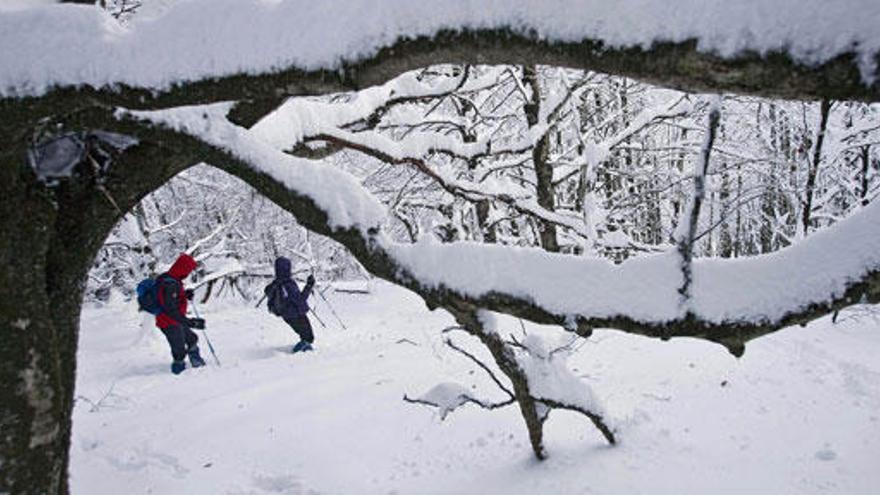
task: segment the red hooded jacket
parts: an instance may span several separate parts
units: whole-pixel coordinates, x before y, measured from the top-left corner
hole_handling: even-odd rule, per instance
[[[179,318],[186,318],[187,306],[187,301],[183,281],[196,268],[197,263],[190,255],[183,253],[177,259],[168,271],[159,278],[160,288],[158,292],[159,302],[162,307],[169,307],[173,308],[175,303],[178,310],[178,315],[169,315],[164,312],[156,316],[156,326],[163,329],[174,325],[180,324]],[[178,283],[174,284],[167,280],[168,276],[173,279]],[[172,290],[176,284],[177,291]],[[165,301],[168,299],[174,299],[170,301]]]

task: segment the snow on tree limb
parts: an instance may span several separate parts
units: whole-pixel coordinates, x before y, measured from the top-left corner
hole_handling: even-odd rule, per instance
[[[557,351],[550,351],[542,340],[537,335],[529,334],[523,344],[525,352],[518,353],[517,360],[527,378],[531,392],[535,400],[553,409],[564,409],[580,413],[588,417],[600,431],[609,443],[613,445],[617,442],[612,426],[606,421],[606,414],[601,404],[594,395],[591,388],[568,369],[566,363],[567,356]]]
[[[880,9],[872,0],[847,0],[830,4],[819,0],[774,2],[771,8],[757,0],[706,3],[692,0],[676,9],[630,0],[609,3],[596,0],[564,0],[560,2],[499,2],[488,6],[481,2],[436,1],[427,6],[401,0],[386,0],[377,6],[342,2],[332,7],[294,0],[275,2],[244,2],[237,0],[196,0],[177,3],[158,19],[136,17],[124,28],[92,6],[56,5],[0,14],[0,46],[17,47],[0,53],[0,96],[38,96],[57,88],[82,88],[78,94],[96,95],[137,109],[147,104],[192,104],[228,99],[254,99],[329,92],[378,84],[406,70],[435,63],[540,63],[589,69],[630,76],[690,90],[725,90],[783,96],[878,99],[876,55],[880,42],[876,27]],[[82,62],[81,53],[89,53],[87,65]]]
[[[407,395],[404,395],[403,400],[407,402],[425,405],[437,408],[439,414],[441,419],[445,419],[447,415],[465,404],[471,403],[485,409],[496,409],[514,404],[514,399],[510,399],[500,402],[488,402],[474,397],[466,387],[456,383],[441,383],[436,385],[420,396],[416,398],[411,398]]]
[[[251,164],[293,190],[300,191],[316,200],[327,215],[332,228],[360,227],[365,231],[378,227],[384,219],[384,208],[372,197],[347,173],[328,167],[322,167],[310,161],[290,156],[266,145],[243,128],[234,125],[227,120],[226,115],[233,105],[227,102],[207,106],[185,107],[153,112],[118,112],[119,117],[127,115],[160,124],[202,139],[210,145],[235,153],[243,162]]]

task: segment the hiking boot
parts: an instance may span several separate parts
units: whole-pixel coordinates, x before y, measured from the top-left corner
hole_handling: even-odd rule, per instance
[[[311,344],[305,341],[300,341],[293,347],[292,351],[293,353],[313,350]]]
[[[194,347],[196,348],[191,348],[188,352],[188,356],[192,367],[196,368],[204,366],[206,364],[204,360],[200,355],[198,347]]]
[[[176,375],[177,375],[183,372],[186,367],[186,362],[182,360],[178,361],[176,360],[172,362],[171,367],[171,372]]]

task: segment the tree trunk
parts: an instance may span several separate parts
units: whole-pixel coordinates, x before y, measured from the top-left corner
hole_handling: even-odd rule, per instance
[[[542,207],[551,212],[555,211],[555,205],[553,181],[553,169],[549,161],[550,143],[548,134],[544,132],[532,150],[532,161],[536,176],[536,187],[537,203]],[[539,77],[536,66],[527,66],[522,69],[524,83],[532,89],[531,99],[524,106],[527,122],[530,129],[539,124],[541,109],[541,95]],[[557,236],[556,225],[547,221],[539,220],[539,235],[542,248],[548,251],[559,252],[559,246]]]
[[[542,460],[546,459],[546,454],[543,443],[543,424],[546,417],[541,415],[538,410],[538,406],[531,394],[527,378],[524,371],[520,367],[512,350],[501,338],[499,334],[490,330],[486,331],[477,315],[475,307],[463,304],[458,300],[444,306],[468,332],[476,337],[486,346],[500,370],[506,375],[511,382],[514,396],[518,404],[528,432],[531,447],[537,459]]]
[[[860,156],[862,163],[860,177],[861,181],[859,194],[860,204],[865,207],[868,203],[867,195],[869,188],[870,156],[870,145],[863,145],[860,150]]]
[[[74,318],[65,318],[59,327],[48,291],[48,253],[52,244],[57,212],[49,195],[34,186],[32,175],[23,165],[24,149],[14,148],[1,156],[0,203],[0,256],[6,266],[16,268],[0,270],[0,397],[3,404],[0,429],[0,492],[19,493],[66,493],[66,471],[69,446],[73,389],[65,374],[73,375],[73,369],[65,368],[72,363],[63,358],[62,343],[71,341],[69,333],[77,330],[66,325]]]
[[[804,237],[808,234],[811,223],[811,216],[813,205],[813,199],[816,180],[821,159],[823,142],[831,106],[830,100],[822,100],[820,108],[820,119],[819,126],[817,130],[816,141],[808,173],[805,189],[805,195],[803,203],[802,220],[801,230]]]

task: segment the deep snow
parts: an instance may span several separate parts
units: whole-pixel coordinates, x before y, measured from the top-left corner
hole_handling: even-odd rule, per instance
[[[671,493],[877,494],[880,488],[880,363],[880,324],[870,318],[854,319],[844,314],[836,326],[826,318],[805,328],[790,328],[749,344],[745,356],[737,361],[719,346],[681,338],[665,343],[611,331],[599,331],[570,358],[569,366],[590,385],[619,429],[621,444],[610,449],[584,417],[553,412],[546,428],[550,459],[540,464],[532,459],[522,421],[514,409],[486,412],[467,404],[441,423],[433,410],[402,402],[404,392],[416,397],[442,381],[476,386],[476,396],[501,398],[478,368],[441,344],[440,330],[452,322],[446,314],[429,312],[413,293],[379,283],[373,295],[327,294],[351,330],[339,331],[322,300],[316,308],[331,330],[316,325],[317,351],[300,356],[287,353],[296,336],[263,310],[224,300],[199,308],[209,323],[208,333],[224,365],[217,368],[203,344],[210,366],[174,377],[168,370],[170,358],[164,338],[127,303],[117,301],[101,308],[83,309],[71,458],[71,488],[79,494],[452,493]],[[565,338],[559,330],[526,326],[551,340]],[[500,331],[520,332],[517,321],[499,316]],[[473,343],[459,334],[456,341],[474,350]]]

